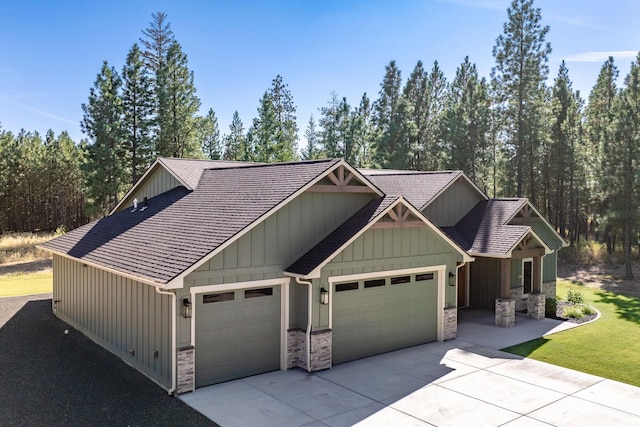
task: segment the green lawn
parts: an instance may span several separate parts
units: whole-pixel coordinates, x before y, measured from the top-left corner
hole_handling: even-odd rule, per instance
[[[602,317],[595,322],[505,349],[504,351],[561,366],[638,386],[640,385],[640,299],[570,284],[566,281],[558,281],[558,297],[563,300],[569,287],[579,288],[585,299],[585,303],[601,311]]]
[[[52,292],[52,272],[39,272],[35,273],[0,275],[0,297],[16,296],[36,294]]]

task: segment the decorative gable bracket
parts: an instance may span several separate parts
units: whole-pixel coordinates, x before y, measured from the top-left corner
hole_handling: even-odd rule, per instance
[[[307,191],[314,192],[342,192],[365,193],[376,193],[371,187],[359,181],[355,176],[353,172],[347,169],[344,165],[340,165],[335,169],[327,174],[326,177],[325,183],[316,184],[309,187]],[[326,182],[327,180],[331,183]]]
[[[401,203],[399,203],[391,209],[377,222],[370,228],[377,229],[400,228],[421,227],[425,226],[425,223],[413,215],[408,207]]]

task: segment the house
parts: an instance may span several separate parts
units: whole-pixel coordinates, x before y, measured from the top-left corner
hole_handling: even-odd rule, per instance
[[[457,306],[474,305],[490,308],[491,297],[502,305],[496,318],[539,295],[544,276],[549,293],[555,292],[555,251],[564,243],[525,199],[490,200],[461,172],[430,173],[358,170],[342,159],[266,164],[160,158],[154,163],[108,216],[67,233],[41,246],[53,253],[54,283],[52,309],[57,316],[115,354],[172,393],[274,370],[298,367],[311,371],[329,368],[335,364],[422,343],[456,337]]]
[[[490,199],[460,171],[426,172],[362,170],[363,174],[385,193],[401,194],[476,260],[461,267],[457,275],[457,307],[471,307],[496,310],[496,326],[509,327],[515,325],[515,312],[527,310],[529,317],[540,319],[544,318],[545,298],[556,298],[557,251],[568,244],[526,198]]]

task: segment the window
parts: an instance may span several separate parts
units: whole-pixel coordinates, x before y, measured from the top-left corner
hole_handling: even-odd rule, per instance
[[[369,288],[376,287],[385,286],[386,282],[386,280],[384,279],[376,279],[372,280],[369,280],[364,282],[364,288]]]
[[[523,294],[533,293],[533,261],[530,257],[529,259],[523,259],[522,264],[522,276]]]
[[[244,291],[245,299],[262,297],[267,296],[272,296],[273,294],[273,289],[274,288],[270,287],[269,288],[265,288],[249,289]]]
[[[420,281],[433,280],[434,276],[434,273],[427,273],[423,274],[420,274],[416,275],[416,281]]]
[[[203,295],[203,303],[208,304],[206,303],[211,303],[229,301],[233,301],[235,297],[235,296],[234,292],[224,292],[226,293],[207,294]]]
[[[349,283],[335,284],[335,291],[338,292],[348,291],[353,290],[357,290],[358,288],[358,282],[353,282]]]
[[[401,276],[399,277],[393,277],[390,279],[391,285],[407,283],[410,283],[411,279],[411,277],[409,276]]]

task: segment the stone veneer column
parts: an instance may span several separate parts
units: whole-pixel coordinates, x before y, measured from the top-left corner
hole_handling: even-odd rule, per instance
[[[528,318],[537,320],[541,320],[545,318],[545,310],[546,302],[544,293],[532,293],[528,295],[527,308],[527,314]]]
[[[457,334],[457,307],[449,307],[444,309],[443,330],[443,340],[447,340],[456,338]]]
[[[495,327],[501,327],[506,328],[515,326],[515,300],[511,299],[507,299],[497,298],[495,302]]]
[[[311,342],[310,367],[310,371],[317,371],[330,368],[332,364],[332,329],[324,329],[326,330],[312,331],[310,338]]]
[[[298,367],[306,367],[306,352],[304,351],[305,345],[305,334],[300,328],[296,328],[287,330],[287,369]]]
[[[193,346],[178,348],[177,361],[177,386],[176,393],[181,393],[194,391],[195,387],[195,379],[194,375],[195,369],[194,365],[195,363],[195,350]]]

